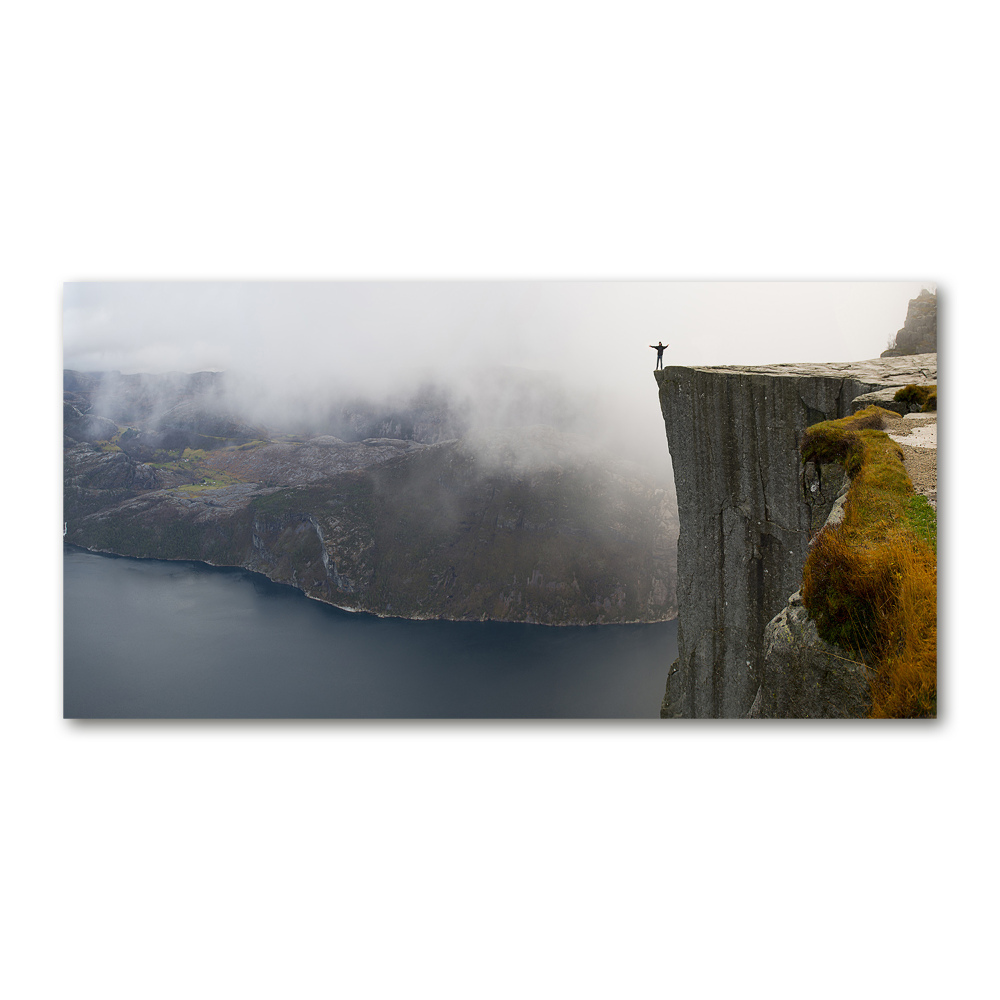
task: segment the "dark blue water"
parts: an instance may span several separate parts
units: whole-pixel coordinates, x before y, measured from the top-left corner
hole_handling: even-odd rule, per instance
[[[552,627],[503,623],[420,622],[348,613],[310,600],[296,590],[243,570],[217,569],[199,564],[108,557],[66,547],[64,559],[64,715],[68,718],[396,718],[657,717],[668,667],[676,656],[676,622],[631,626]]]

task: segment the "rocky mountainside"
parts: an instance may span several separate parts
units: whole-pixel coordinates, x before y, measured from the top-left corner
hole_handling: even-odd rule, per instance
[[[662,712],[667,717],[746,717],[764,677],[765,628],[798,588],[810,536],[825,522],[845,482],[840,465],[801,466],[797,445],[807,425],[851,414],[857,397],[913,382],[937,382],[936,354],[844,364],[793,364],[758,367],[666,368],[655,373],[674,471],[680,524],[678,547],[678,659],[670,668]],[[779,693],[771,703],[784,703]]]
[[[937,353],[937,294],[924,289],[917,298],[910,300],[903,327],[896,333],[893,346],[881,354],[883,358]]]
[[[327,411],[354,435],[375,429],[382,435],[351,441],[329,433],[276,433],[233,412],[220,376],[104,376],[67,371],[65,397],[64,500],[68,542],[96,550],[143,557],[196,560],[251,569],[340,607],[408,617],[528,621],[552,624],[658,621],[675,616],[675,498],[638,469],[595,453],[586,440],[546,425],[469,429],[461,437],[441,438],[444,428],[467,427],[467,418],[438,393],[416,393],[416,405],[383,406],[363,401],[331,404]]]

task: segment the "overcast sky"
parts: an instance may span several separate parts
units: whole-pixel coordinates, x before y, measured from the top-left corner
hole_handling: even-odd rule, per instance
[[[251,368],[278,373],[305,371],[318,376],[324,368],[363,380],[391,369],[429,367],[443,370],[504,364],[566,372],[576,377],[616,380],[653,367],[648,343],[670,342],[669,363],[686,365],[858,360],[877,356],[904,320],[908,300],[919,293],[922,282],[425,282],[237,283],[198,282],[75,283],[64,286],[64,366],[81,370],[161,371]]]
[[[314,393],[347,388],[383,397],[429,373],[447,379],[501,365],[556,372],[614,408],[624,434],[629,428],[652,444],[663,439],[649,344],[669,343],[664,364],[705,365],[858,360],[877,357],[903,323],[908,303],[928,282],[473,282],[201,282],[74,283],[65,285],[63,306],[64,368],[140,372],[223,370],[255,377],[279,392]]]

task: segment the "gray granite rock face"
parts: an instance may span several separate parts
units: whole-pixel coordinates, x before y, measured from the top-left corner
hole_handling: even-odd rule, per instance
[[[864,663],[852,658],[843,650],[822,640],[802,601],[801,592],[797,591],[788,600],[786,605],[765,627],[761,685],[749,713],[750,718],[857,718],[866,716],[870,710],[872,673]],[[844,521],[847,485],[837,499],[826,522],[826,527],[832,527]]]
[[[874,405],[894,412],[901,415],[913,412],[919,412],[921,408],[920,404],[895,400],[894,395],[899,390],[895,387],[862,394],[855,398],[852,404],[852,412],[856,412],[869,406]]]
[[[844,651],[822,640],[802,603],[801,594],[797,592],[789,598],[786,606],[766,626],[764,638],[763,678],[759,691],[749,713],[751,718],[859,718],[867,715],[871,706],[871,672],[865,664],[849,658]]]
[[[764,677],[765,628],[798,588],[810,537],[824,523],[845,482],[840,466],[802,467],[797,446],[806,427],[821,420],[840,418],[853,412],[852,402],[861,394],[916,381],[937,381],[936,354],[846,363],[699,368],[669,367],[655,373],[674,472],[680,524],[678,544],[678,659],[670,668],[661,714],[665,717],[746,717]]]
[[[893,346],[883,353],[882,357],[913,355],[937,352],[937,295],[924,289],[921,294],[909,302],[904,325],[896,334]]]

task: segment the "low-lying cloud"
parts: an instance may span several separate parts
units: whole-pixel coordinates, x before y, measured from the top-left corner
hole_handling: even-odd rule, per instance
[[[226,406],[265,424],[300,422],[318,427],[346,400],[365,400],[390,409],[421,392],[437,392],[470,427],[546,424],[583,435],[622,457],[647,462],[669,474],[669,460],[654,380],[655,353],[647,345],[669,342],[665,364],[700,365],[855,360],[877,356],[904,320],[908,300],[920,292],[921,282],[743,283],[689,282],[375,282],[136,282],[67,284],[64,293],[64,367],[81,371],[162,372],[225,371]]]

